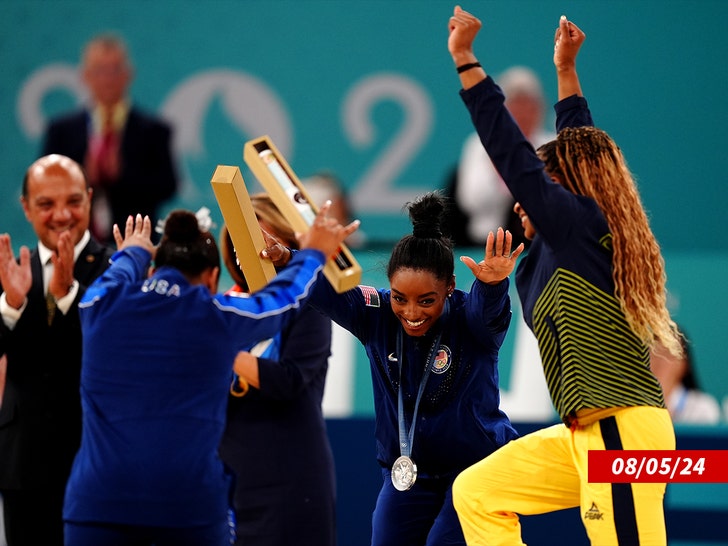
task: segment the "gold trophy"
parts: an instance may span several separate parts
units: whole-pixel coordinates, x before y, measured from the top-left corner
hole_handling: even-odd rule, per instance
[[[241,173],[239,168],[235,166],[218,165],[211,180],[211,184],[223,216],[227,228],[232,240],[236,255],[249,288],[250,292],[254,292],[265,286],[277,273],[271,261],[260,257],[260,252],[267,247]]]
[[[264,136],[245,143],[243,156],[245,161],[269,195],[277,207],[296,232],[305,233],[311,227],[319,208],[314,204],[305,188],[269,137]],[[362,269],[348,248],[342,243],[337,252],[325,263],[324,272],[327,279],[335,290],[340,293],[350,290],[360,284]]]

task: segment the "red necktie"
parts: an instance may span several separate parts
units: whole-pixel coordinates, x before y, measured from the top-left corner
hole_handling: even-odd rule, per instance
[[[118,177],[119,167],[118,155],[119,151],[118,146],[118,136],[113,126],[112,117],[112,112],[108,111],[105,117],[101,135],[97,137],[98,141],[96,147],[94,160],[96,165],[96,180],[99,185],[109,185],[115,181]]]
[[[120,168],[119,153],[119,137],[113,126],[113,109],[105,112],[101,134],[92,135],[89,145],[89,152],[87,160],[87,170],[91,185],[95,188],[91,228],[92,232],[97,239],[104,241],[110,237],[112,220],[110,208],[105,188],[114,184],[118,178]]]

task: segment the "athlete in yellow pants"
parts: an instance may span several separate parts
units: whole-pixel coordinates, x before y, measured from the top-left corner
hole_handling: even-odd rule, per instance
[[[603,131],[595,127],[576,72],[576,55],[586,35],[563,15],[555,36],[553,56],[556,69],[559,101],[555,106],[557,138],[534,151],[506,109],[503,94],[478,61],[471,45],[482,25],[477,18],[456,6],[449,22],[448,47],[462,84],[460,93],[484,147],[517,203],[514,208],[532,245],[517,267],[516,282],[524,319],[537,337],[544,373],[554,407],[564,423],[512,441],[462,473],[453,484],[453,501],[468,545],[522,545],[518,514],[536,514],[578,506],[593,546],[665,546],[666,536],[663,509],[665,484],[589,484],[587,467],[589,450],[674,450],[675,438],[661,388],[649,365],[649,348],[660,342],[674,355],[682,352],[679,333],[667,310],[664,263],[634,182],[618,145]]]
[[[673,427],[667,410],[648,406],[618,409],[613,415],[572,430],[563,424],[555,425],[514,440],[460,474],[453,485],[454,504],[469,546],[523,545],[518,515],[533,515],[579,506],[582,520],[592,544],[602,546],[622,544],[656,546],[666,544],[663,508],[664,483],[588,483],[588,451],[610,449],[654,449],[671,450],[676,447]]]

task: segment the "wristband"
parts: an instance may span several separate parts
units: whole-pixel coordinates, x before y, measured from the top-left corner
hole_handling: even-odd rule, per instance
[[[464,64],[457,67],[456,69],[459,74],[468,70],[473,69],[471,68],[481,67],[480,63],[476,61],[476,62]]]

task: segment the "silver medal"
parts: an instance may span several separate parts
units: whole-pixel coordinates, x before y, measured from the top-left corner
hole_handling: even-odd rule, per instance
[[[394,462],[391,473],[391,479],[395,488],[400,491],[405,491],[411,488],[416,481],[417,473],[417,467],[409,457],[405,456],[401,456]]]

